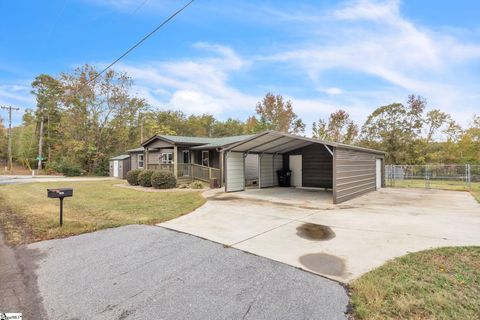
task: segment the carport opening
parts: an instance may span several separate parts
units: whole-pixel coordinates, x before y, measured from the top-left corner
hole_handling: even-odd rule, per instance
[[[290,186],[296,188],[296,191],[291,194],[306,200],[311,200],[314,196],[319,200],[332,202],[333,172],[333,156],[324,145],[316,143],[309,143],[284,153],[248,153],[244,154],[245,185],[246,190],[273,188],[280,188],[276,190],[255,193],[259,196],[262,195],[270,198],[275,199],[279,196],[285,197],[288,192],[288,188],[283,188],[279,187],[279,181],[277,171],[282,170],[291,170]]]

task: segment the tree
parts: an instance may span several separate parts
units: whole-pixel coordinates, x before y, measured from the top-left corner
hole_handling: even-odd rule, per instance
[[[350,118],[349,114],[344,110],[340,109],[330,114],[328,124],[322,119],[319,119],[318,123],[313,123],[312,127],[313,137],[319,139],[350,144],[352,143],[357,136],[359,131],[357,126]]]
[[[415,163],[417,158],[415,154],[419,151],[415,148],[415,143],[419,139],[423,124],[422,115],[426,105],[426,100],[419,96],[410,95],[406,106],[400,103],[395,103],[377,108],[367,119],[362,128],[360,144],[364,146],[382,149],[388,153],[387,160],[391,163],[396,164]]]
[[[244,123],[239,120],[228,118],[225,122],[220,121],[216,121],[213,125],[213,132],[212,136],[214,137],[218,137],[233,136],[242,135],[245,133],[246,127],[245,123]]]
[[[248,122],[253,123],[253,130],[257,132],[263,130],[274,130],[282,132],[297,134],[303,133],[305,129],[305,125],[301,119],[294,113],[291,101],[289,99],[285,102],[283,97],[280,95],[274,95],[268,92],[260,103],[259,101],[256,106],[256,113],[260,118],[258,121],[255,117],[248,120]]]
[[[427,131],[426,142],[429,143],[433,141],[433,138],[435,134],[438,130],[439,129],[447,123],[450,118],[450,115],[437,109],[433,109],[426,114],[426,118],[425,122],[427,125]]]
[[[39,142],[38,148],[39,148],[38,154],[43,156],[42,149],[44,143],[47,147],[47,158],[50,162],[51,158],[52,146],[55,145],[60,138],[59,131],[59,127],[61,116],[61,112],[60,108],[61,102],[61,98],[63,94],[63,86],[59,81],[50,76],[42,73],[41,75],[37,76],[32,83],[32,89],[31,93],[36,97],[37,104],[35,114],[38,130],[38,135],[37,139]],[[41,169],[41,160],[38,161],[39,169]]]
[[[0,158],[2,161],[5,160],[5,164],[7,162],[8,152],[7,153],[8,143],[7,130],[4,125],[3,122],[4,121],[0,115]]]
[[[130,123],[134,123],[132,119],[145,105],[144,100],[130,96],[129,90],[133,81],[125,74],[110,70],[101,75],[92,66],[86,65],[76,69],[73,74],[63,73],[60,78],[65,90],[64,100],[65,110],[62,117],[61,132],[65,141],[62,145],[62,155],[68,155],[71,161],[78,162],[89,174],[105,170],[105,164],[109,156],[114,153],[120,151],[118,144],[122,142],[115,133],[126,128]]]

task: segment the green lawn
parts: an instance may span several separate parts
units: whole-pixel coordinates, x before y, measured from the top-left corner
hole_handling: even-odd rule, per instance
[[[480,311],[480,247],[448,247],[413,253],[395,259],[361,277],[351,284],[352,298],[355,317],[361,319],[479,319]]]
[[[120,182],[116,181],[83,181],[81,182],[58,182],[6,185],[0,186],[0,225],[3,229],[8,242],[12,244],[27,243],[42,240],[63,237],[113,227],[130,224],[153,224],[169,220],[192,211],[206,202],[199,192],[145,192],[112,186]],[[55,188],[58,187],[73,187],[74,193],[73,198],[64,198],[64,227],[59,227],[59,199],[48,199],[46,188]]]
[[[471,190],[466,186],[464,182],[460,181],[450,181],[430,180],[430,188],[435,189],[451,190],[464,191],[470,191],[473,196],[480,202],[480,182],[471,182]],[[425,180],[405,179],[403,180],[395,180],[393,187],[398,187],[421,188],[425,188]]]

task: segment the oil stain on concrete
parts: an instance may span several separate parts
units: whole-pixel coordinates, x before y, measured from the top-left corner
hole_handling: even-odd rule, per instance
[[[304,223],[296,228],[297,232],[296,234],[301,237],[306,239],[324,241],[332,239],[336,236],[334,231],[330,227],[322,225],[309,223]]]
[[[299,260],[302,265],[311,270],[317,273],[326,275],[337,276],[343,276],[345,273],[345,263],[342,259],[335,256],[324,253],[312,253],[300,257]]]

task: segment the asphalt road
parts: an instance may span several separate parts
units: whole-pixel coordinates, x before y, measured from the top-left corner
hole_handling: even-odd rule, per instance
[[[344,319],[349,297],[344,288],[338,283],[284,264],[250,254],[193,236],[153,226],[132,225],[68,238],[34,243],[23,249],[36,253],[36,260],[29,263],[35,267],[39,297],[43,300],[43,307],[49,319],[329,319]]]

